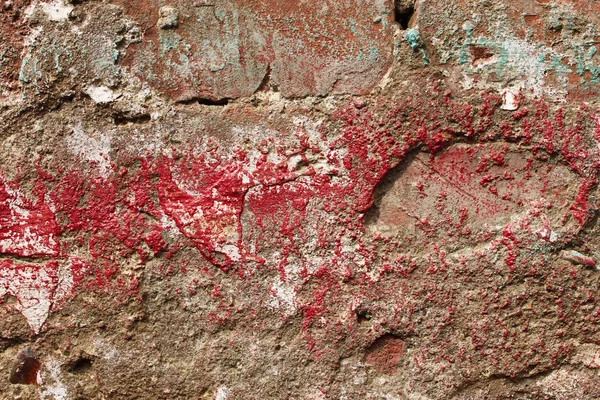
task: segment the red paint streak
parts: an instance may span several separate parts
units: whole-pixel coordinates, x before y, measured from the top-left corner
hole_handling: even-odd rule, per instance
[[[137,277],[120,269],[125,264],[166,280],[178,274],[199,273],[203,279],[172,290],[179,301],[203,290],[214,306],[200,317],[212,324],[227,324],[242,321],[251,324],[268,297],[278,295],[272,288],[274,278],[290,286],[309,348],[321,359],[340,357],[326,345],[357,334],[355,320],[340,313],[357,299],[375,305],[388,300],[395,305],[388,309],[372,307],[373,330],[369,342],[380,336],[383,324],[403,332],[423,332],[423,346],[437,350],[435,358],[415,351],[415,363],[422,367],[435,359],[441,369],[454,362],[462,371],[483,360],[510,377],[527,370],[533,349],[516,346],[504,317],[513,311],[520,319],[526,305],[538,298],[507,299],[500,285],[525,277],[546,281],[547,291],[570,287],[568,272],[552,274],[540,247],[567,242],[576,236],[595,206],[592,198],[599,155],[591,134],[584,129],[591,116],[583,110],[571,124],[563,114],[551,115],[542,103],[528,104],[532,111],[498,124],[494,112],[501,99],[486,92],[479,108],[456,103],[448,96],[404,100],[390,110],[354,101],[334,112],[331,130],[320,136],[318,146],[300,129],[281,141],[249,143],[244,150],[219,148],[200,154],[172,148],[172,155],[122,156],[120,172],[105,179],[77,169],[53,173],[55,179],[36,184],[35,201],[26,199],[25,187],[4,183],[0,205],[2,221],[11,221],[13,212],[43,239],[54,231],[58,240],[45,266],[20,266],[4,261],[0,270],[1,283],[9,282],[9,293],[23,294],[22,289],[38,285],[41,292],[54,289],[59,264],[69,262],[76,290],[101,291],[130,298],[136,295]],[[420,150],[397,181],[402,188],[398,209],[381,207],[380,226],[387,221],[397,234],[388,236],[377,232],[365,240],[364,214],[373,205],[373,192],[391,169],[413,156],[416,148]],[[456,349],[447,340],[447,331],[466,310],[472,315],[473,349]],[[548,221],[547,209],[560,207],[578,223]],[[472,243],[486,243],[486,248],[452,260],[454,249],[467,247]],[[233,305],[230,294],[242,289],[257,305]],[[455,286],[447,282],[458,282],[469,290],[468,309]],[[398,359],[370,357],[390,371]],[[570,317],[568,297],[560,307],[561,321]],[[188,258],[189,247],[194,247],[209,261]],[[10,205],[21,195],[29,215]],[[237,273],[236,277],[216,273],[208,264]],[[564,190],[565,171],[570,184],[579,182],[579,190]],[[52,277],[44,280],[26,278],[37,270]],[[23,228],[2,225],[2,235]],[[409,248],[424,252],[410,257],[401,255]],[[424,321],[418,310],[424,306],[430,313]],[[161,257],[156,264],[143,265],[154,256]],[[503,251],[499,262],[488,254]],[[524,330],[526,322],[516,320],[518,328]],[[547,335],[536,332],[548,344]],[[90,254],[76,259],[72,254]],[[552,358],[557,361],[567,350]]]
[[[36,200],[31,200],[24,195],[17,184],[5,181],[0,174],[0,253],[8,254],[26,257],[45,256],[57,256],[60,249],[58,240],[61,230],[55,221],[54,214],[44,202],[46,190],[43,184],[38,181],[35,185],[33,190]]]
[[[570,208],[574,218],[578,221],[581,227],[586,223],[590,216],[589,210],[593,208],[589,202],[589,197],[590,191],[594,188],[598,181],[594,178],[589,178],[582,182],[578,191],[576,199],[574,204]]]

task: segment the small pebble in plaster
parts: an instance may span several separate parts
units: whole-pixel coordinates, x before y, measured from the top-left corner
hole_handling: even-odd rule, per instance
[[[596,263],[594,259],[590,257],[584,255],[578,252],[573,250],[563,251],[561,254],[561,258],[568,261],[578,265],[584,265],[590,267],[595,267]]]
[[[17,358],[10,376],[10,384],[40,385],[41,381],[39,372],[40,368],[40,363],[36,358],[30,347],[26,347],[17,354]]]
[[[501,109],[504,110],[510,111],[514,111],[518,109],[520,105],[520,103],[517,97],[514,93],[507,89],[502,90],[502,102]]]
[[[90,86],[85,89],[85,92],[95,103],[100,104],[112,102],[116,97],[113,91],[109,88],[105,86]]]
[[[178,27],[178,17],[179,15],[177,9],[171,6],[164,6],[160,8],[159,13],[158,27],[162,29],[172,29]]]

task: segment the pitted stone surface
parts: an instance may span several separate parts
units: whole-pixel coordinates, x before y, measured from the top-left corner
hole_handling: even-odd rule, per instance
[[[82,399],[600,399],[600,340],[598,190],[600,135],[598,5],[593,1],[281,0],[111,1],[15,0],[0,3],[0,398],[69,400]]]

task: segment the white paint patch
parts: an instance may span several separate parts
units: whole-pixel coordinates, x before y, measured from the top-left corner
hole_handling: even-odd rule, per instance
[[[17,268],[0,268],[0,299],[7,295],[11,295],[17,297],[18,303],[15,307],[26,319],[30,327],[36,335],[39,333],[48,316],[52,303],[52,299],[55,286],[53,279],[44,268],[38,268],[34,266],[20,266]]]
[[[317,152],[307,152],[306,157],[315,171],[320,174],[330,174],[341,166],[334,164],[328,161],[336,156],[342,158],[343,154],[339,153],[341,149],[331,149],[328,142],[322,136],[320,129],[323,124],[323,120],[314,121],[306,117],[294,117],[293,122],[296,127],[296,134],[303,139],[307,139],[311,147],[319,148]]]
[[[49,20],[54,21],[60,21],[67,20],[70,14],[74,7],[66,2],[65,0],[54,0],[53,2],[40,4],[42,9],[47,16]]]
[[[318,389],[313,398],[315,400],[326,400],[327,397],[326,397],[324,392],[320,389]]]
[[[501,94],[502,98],[502,103],[501,108],[502,110],[513,111],[518,109],[520,105],[520,103],[516,95],[511,91],[507,89],[504,89]]]
[[[85,93],[92,98],[93,101],[98,104],[102,104],[109,103],[115,100],[118,96],[109,88],[105,86],[90,86],[85,89]]]
[[[12,198],[9,202],[9,207],[11,212],[11,216],[14,218],[16,217],[27,218],[30,214],[29,210],[26,207],[23,193],[19,190],[12,188],[8,185],[4,183],[4,189],[10,196]]]
[[[151,134],[149,135],[142,132],[138,129],[134,129],[130,139],[128,145],[132,152],[136,152],[141,155],[145,155],[149,153],[159,153],[170,158],[172,157],[172,149],[168,148],[164,148],[164,143],[159,135]]]
[[[53,255],[57,252],[56,248],[58,244],[53,234],[49,234],[46,236],[41,236],[31,231],[30,227],[26,227],[23,232],[13,232],[10,237],[0,240],[0,252],[13,252],[16,250],[20,250],[24,256],[38,254],[49,255]]]
[[[273,308],[278,308],[284,315],[289,316],[295,313],[296,309],[296,292],[293,285],[289,282],[284,282],[279,279],[276,279],[271,286],[271,300],[268,305]]]
[[[58,281],[53,297],[53,310],[57,304],[61,304],[70,297],[73,292],[74,283],[72,269],[73,271],[72,260],[70,260],[69,263],[63,263],[59,266],[58,273]]]
[[[536,385],[542,389],[543,393],[550,397],[562,399],[571,399],[584,398],[584,394],[586,391],[586,383],[589,379],[587,375],[576,370],[570,370],[564,367],[553,371],[548,375],[537,381],[536,380]]]
[[[25,9],[24,14],[26,17],[30,17],[35,11],[39,7],[45,13],[49,20],[57,22],[67,20],[70,14],[74,7],[65,0],[56,0],[49,2],[41,2],[37,0],[33,2]]]
[[[225,244],[220,246],[218,245],[215,247],[217,251],[219,251],[226,255],[233,261],[241,261],[240,249],[237,245],[229,244]]]
[[[218,388],[215,396],[215,400],[227,400],[229,399],[231,394],[228,388],[224,386],[222,386]]]
[[[50,360],[44,364],[54,382],[52,385],[47,385],[43,391],[40,394],[41,399],[56,400],[68,400],[68,393],[66,385],[62,381],[60,377],[60,368],[62,364],[57,360]]]
[[[41,26],[39,26],[32,29],[29,34],[25,37],[23,45],[25,49],[26,48],[30,47],[35,44],[37,40],[40,36],[43,30]]]
[[[112,361],[116,359],[118,355],[117,349],[112,345],[103,341],[101,338],[97,337],[93,339],[93,350],[94,354],[99,356],[108,361]]]
[[[174,220],[170,218],[170,217],[163,213],[160,220],[161,226],[165,232],[167,232],[170,236],[175,237],[181,236],[183,234],[182,233],[177,226]]]
[[[66,138],[67,145],[72,153],[90,162],[95,164],[99,171],[99,173],[103,178],[107,178],[112,173],[110,158],[109,154],[111,149],[110,144],[110,138],[103,134],[100,134],[98,139],[89,136],[84,133],[81,126],[73,127],[73,134]]]
[[[544,55],[553,53],[550,48],[537,47],[526,41],[515,37],[510,37],[503,40],[499,38],[499,45],[502,50],[503,56],[502,62],[506,62],[508,68],[512,68],[513,73],[526,78],[522,83],[524,88],[533,90],[534,95],[541,95],[544,91],[545,81],[544,76],[546,72],[545,64],[539,61]]]

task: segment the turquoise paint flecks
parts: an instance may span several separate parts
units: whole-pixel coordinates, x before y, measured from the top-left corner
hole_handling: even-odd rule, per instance
[[[430,62],[426,53],[424,49],[421,49],[420,51],[423,58],[423,62],[425,66],[429,65]]]
[[[581,83],[585,89],[589,89],[589,83],[596,83],[600,82],[600,65],[596,62],[598,59],[596,46],[591,45],[586,49],[584,45],[575,46],[574,44],[573,49],[575,57],[572,63],[574,64],[576,73],[581,77]],[[586,79],[586,72],[590,75],[589,79]]]
[[[50,47],[50,52],[53,56],[54,66],[57,72],[60,73],[62,72],[62,68],[60,64],[60,56],[66,56],[69,60],[71,57],[71,53],[68,46],[63,43],[59,43],[57,39],[54,39]]]
[[[33,63],[33,70],[32,68],[33,75],[36,79],[36,81],[42,77],[42,73],[38,68],[39,60],[36,58]]]
[[[37,58],[33,58],[33,63],[31,55],[27,55],[22,61],[21,68],[19,74],[19,80],[23,83],[32,83],[32,81],[38,81],[42,76],[42,71],[38,69],[39,61]]]
[[[410,28],[412,29],[408,29],[404,36],[404,37],[408,42],[413,50],[417,51],[418,50],[422,57],[425,66],[429,65],[430,61],[424,48],[424,43],[420,35],[419,29],[414,28]]]
[[[56,53],[54,55],[54,60],[55,68],[58,73],[60,73],[62,72],[62,68],[60,66],[60,54]]]
[[[30,58],[30,56],[28,55],[22,59],[21,67],[19,73],[19,81],[23,82],[24,83],[30,83],[30,81],[25,72],[27,64]]]
[[[0,66],[4,66],[2,65],[6,64],[7,60],[5,60],[5,58],[7,51],[6,49],[3,49],[1,53],[0,51]]]
[[[409,43],[412,48],[416,50],[417,49],[422,46],[422,42],[420,34],[418,30],[413,28],[407,30],[405,34],[405,38]]]
[[[369,59],[372,60],[376,60],[379,58],[379,54],[380,50],[378,47],[374,47],[374,46],[369,48]]]
[[[548,62],[549,66],[549,70],[555,71],[556,74],[559,79],[563,83],[563,87],[566,86],[567,80],[566,75],[573,71],[565,65],[564,65],[562,61],[564,58],[563,56],[551,55]]]
[[[527,84],[541,91],[545,83],[545,76],[550,72],[554,73],[554,90],[567,89],[569,78],[573,73],[581,77],[580,82],[582,90],[593,90],[600,81],[600,57],[597,46],[590,42],[579,42],[575,39],[564,45],[551,48],[545,43],[533,40],[531,35],[527,34],[525,40],[512,34],[509,28],[505,31],[500,28],[510,26],[504,21],[498,18],[495,22],[496,31],[489,31],[493,36],[489,37],[481,36],[473,37],[477,20],[473,20],[475,25],[467,24],[462,25],[462,33],[457,26],[440,26],[434,35],[432,41],[437,52],[439,62],[443,64],[453,61],[463,66],[466,73],[471,74],[494,73],[501,79],[527,79]],[[474,45],[487,49],[495,56],[491,63],[472,65],[472,55],[469,48]]]
[[[226,14],[224,10],[220,9],[216,9],[214,13],[215,16],[222,24],[225,20]]]
[[[359,51],[356,57],[356,61],[360,62],[363,61],[375,61],[379,59],[379,55],[380,51],[379,48],[375,47],[374,43],[371,43],[371,47],[370,47],[367,52],[367,56],[363,51],[364,50],[359,50]]]
[[[178,48],[181,41],[181,37],[177,34],[173,32],[169,32],[160,34],[158,39],[160,44],[160,49],[161,53],[166,53],[170,51]]]
[[[468,63],[470,58],[468,48],[472,46],[474,42],[472,34],[474,26],[470,21],[466,21],[462,27],[465,33],[465,39],[463,43],[460,47],[459,56],[459,64],[464,64]]]
[[[118,60],[119,55],[119,51],[115,48],[113,48],[112,50],[111,48],[112,58],[113,63],[116,63]]]
[[[533,257],[537,255],[541,256],[543,261],[544,262],[548,262],[549,258],[549,254],[556,251],[556,248],[552,246],[548,245],[542,245],[540,246],[532,246],[528,247],[525,253],[528,257]]]

